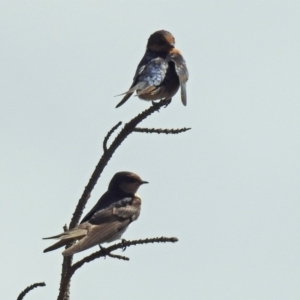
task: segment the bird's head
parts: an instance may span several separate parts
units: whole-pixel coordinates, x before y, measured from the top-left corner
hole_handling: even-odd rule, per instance
[[[164,30],[159,30],[150,35],[147,45],[147,50],[153,51],[156,52],[165,52],[167,53],[171,51],[175,46],[175,39],[173,35],[169,32]]]
[[[137,174],[131,172],[123,171],[115,174],[111,180],[108,189],[110,191],[120,191],[120,190],[126,193],[133,194],[135,194],[140,186],[143,184],[149,183],[147,181],[143,181]]]

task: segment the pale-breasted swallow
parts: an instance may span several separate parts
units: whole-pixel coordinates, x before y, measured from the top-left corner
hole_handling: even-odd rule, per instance
[[[78,226],[72,229],[58,235],[46,238],[44,239],[50,239],[55,238],[60,239],[57,243],[45,249],[44,252],[51,251],[66,245],[70,242],[77,240],[77,242],[61,253],[65,256],[69,256],[97,245],[107,242],[111,242],[120,238],[127,228],[130,223],[134,221],[139,217],[141,206],[141,199],[136,193],[139,187],[143,184],[148,183],[147,181],[143,181],[137,174],[130,172],[119,172],[114,175],[109,184],[108,190],[105,192],[96,204],[86,216],[82,220]]]
[[[136,90],[136,94],[140,99],[147,100],[158,100],[162,99],[170,101],[177,92],[180,85],[181,91],[181,99],[184,106],[187,102],[186,85],[189,76],[185,60],[179,50],[175,48],[175,39],[171,33],[165,30],[161,30],[155,32],[149,37],[145,53],[137,68],[132,84],[129,90],[121,95],[125,95],[116,107],[118,107],[125,103]]]

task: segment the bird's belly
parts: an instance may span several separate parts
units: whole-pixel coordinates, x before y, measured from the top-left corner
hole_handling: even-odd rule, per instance
[[[112,242],[116,240],[120,239],[124,232],[126,231],[127,227],[125,227],[125,228],[119,231],[114,235],[107,239],[105,242],[108,243]]]
[[[166,89],[166,87],[162,86],[159,87],[151,93],[139,95],[138,96],[140,99],[145,100],[151,101],[154,100],[159,100],[164,98],[169,99],[170,99],[176,94],[177,90],[178,92],[179,84],[177,88],[170,91],[171,90]]]

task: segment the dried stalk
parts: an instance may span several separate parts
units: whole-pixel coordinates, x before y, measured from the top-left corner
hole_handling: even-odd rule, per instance
[[[122,143],[131,133],[135,131],[137,125],[153,113],[159,111],[160,108],[167,105],[169,102],[162,100],[144,111],[127,123],[124,126],[109,147],[107,147],[107,143],[112,134],[121,124],[121,122],[115,125],[108,133],[105,138],[103,142],[103,146],[104,152],[97,165],[77,204],[76,208],[73,214],[71,221],[69,225],[69,229],[74,228],[78,223],[82,215],[83,210],[89,198],[91,193],[102,173],[109,160],[110,160],[116,150]],[[73,270],[72,261],[72,257],[67,257],[63,259],[61,279],[58,300],[68,300],[69,298],[70,279],[72,275]],[[179,132],[173,132],[176,133],[183,132],[189,129],[186,128],[182,129],[179,129]]]
[[[167,134],[178,134],[184,132],[185,132],[191,129],[192,128],[185,128],[187,127],[176,129],[170,129],[152,128],[141,128],[137,127],[132,131],[136,132],[145,133],[155,133],[162,134],[160,133]]]
[[[72,265],[65,279],[69,283],[71,279],[75,272],[80,268],[86,263],[88,263],[98,258],[107,256],[124,260],[130,260],[127,257],[113,254],[110,253],[118,249],[126,249],[127,247],[144,244],[155,243],[164,243],[169,242],[174,243],[178,241],[179,240],[175,237],[168,238],[166,237],[162,237],[158,238],[151,238],[129,241],[122,240],[122,242],[113,245],[107,248],[101,248],[99,251],[95,252],[79,261]],[[58,300],[62,300],[64,296],[65,290],[61,288],[60,294],[58,298]],[[67,284],[66,286],[63,286],[63,288],[67,288]]]
[[[32,290],[37,287],[42,287],[46,285],[44,282],[39,282],[41,283],[35,283],[25,288],[19,295],[17,299],[18,300],[22,300],[25,296],[26,294]]]

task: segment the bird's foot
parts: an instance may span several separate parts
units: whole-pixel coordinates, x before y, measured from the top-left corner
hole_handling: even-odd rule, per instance
[[[126,249],[127,248],[126,243],[127,241],[124,239],[121,240],[122,246],[122,251],[124,252]]]
[[[165,98],[160,101],[163,101],[165,103],[164,108],[166,108],[171,102],[172,98],[169,99]]]
[[[152,101],[152,106],[156,108],[156,107],[160,106],[158,104],[161,102],[154,102],[152,99],[151,103]],[[159,107],[157,111],[159,112],[159,108],[160,109]]]

